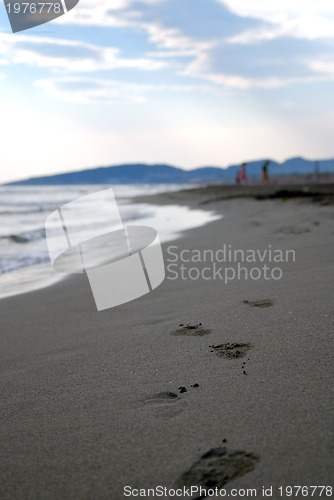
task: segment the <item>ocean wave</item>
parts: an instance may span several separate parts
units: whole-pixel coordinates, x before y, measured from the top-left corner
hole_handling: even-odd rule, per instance
[[[57,204],[50,206],[39,206],[35,208],[23,209],[22,206],[23,205],[9,206],[7,204],[5,209],[0,210],[0,215],[26,215],[40,213],[48,213],[54,211],[57,207],[58,209],[58,204],[56,205]]]
[[[2,235],[1,239],[6,239],[12,242],[19,243],[19,244],[28,243],[32,241],[36,241],[44,239],[46,237],[44,228],[40,229],[39,229],[31,231],[26,231],[21,233],[3,236]]]
[[[49,254],[43,253],[39,253],[41,254],[29,255],[21,256],[21,258],[10,257],[5,259],[0,259],[0,275],[15,271],[19,269],[30,267],[39,264],[50,262]]]

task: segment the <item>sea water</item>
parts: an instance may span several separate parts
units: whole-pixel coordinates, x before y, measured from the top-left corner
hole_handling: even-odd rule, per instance
[[[88,185],[86,186],[33,186],[25,187],[0,186],[0,298],[27,292],[48,286],[64,278],[66,275],[55,272],[51,265],[46,240],[44,226],[45,220],[50,213],[65,204],[79,197],[111,187],[107,186]],[[182,232],[188,229],[200,226],[219,217],[215,213],[181,206],[159,206],[141,203],[135,203],[135,197],[180,189],[185,186],[173,185],[117,185],[113,188],[123,222],[128,225],[146,225],[155,228],[158,232],[161,242],[171,241],[179,237]],[[99,221],[99,212],[105,208],[101,204],[91,209],[90,215],[84,221],[85,228],[91,224],[95,227],[103,226]],[[83,229],[83,225],[79,224],[71,229],[79,234]],[[57,246],[56,234],[52,246]]]

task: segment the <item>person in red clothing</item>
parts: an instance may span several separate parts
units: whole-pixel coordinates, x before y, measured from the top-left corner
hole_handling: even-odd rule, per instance
[[[240,178],[241,184],[247,184],[248,182],[247,171],[247,167],[246,163],[244,163],[241,165]]]

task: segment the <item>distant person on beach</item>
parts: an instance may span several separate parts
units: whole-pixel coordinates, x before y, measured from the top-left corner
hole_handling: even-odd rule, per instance
[[[266,160],[263,165],[262,168],[262,179],[263,183],[267,183],[269,179],[268,169],[270,162],[267,160]]]
[[[246,163],[242,163],[240,173],[240,180],[242,184],[246,184],[248,183],[247,170],[246,171],[247,166]]]
[[[237,170],[235,178],[235,181],[237,185],[240,185],[241,180],[240,177],[240,172],[241,171]]]

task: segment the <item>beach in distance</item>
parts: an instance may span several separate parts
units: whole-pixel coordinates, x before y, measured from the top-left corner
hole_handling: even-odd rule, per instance
[[[165,239],[162,245],[166,277],[158,288],[136,300],[98,313],[85,275],[71,276],[51,286],[0,300],[1,379],[2,383],[0,496],[1,500],[100,500],[145,497],[209,499],[212,491],[236,498],[278,498],[299,497],[327,498],[332,495],[334,458],[333,385],[334,203],[334,184],[270,185],[256,186],[205,186],[184,190],[141,194],[139,190],[131,201],[132,212],[136,205],[162,207],[171,232],[175,229],[178,237]],[[187,207],[190,229],[173,227],[175,206]],[[210,214],[209,219],[197,224],[195,219],[204,211]]]

